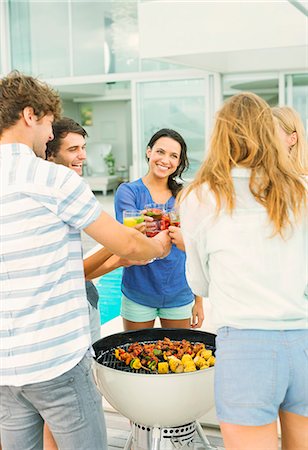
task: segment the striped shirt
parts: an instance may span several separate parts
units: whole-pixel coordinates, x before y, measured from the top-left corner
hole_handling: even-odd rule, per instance
[[[9,385],[18,386],[50,380],[70,370],[82,359],[90,344],[88,311],[86,298],[81,247],[80,230],[86,227],[99,217],[101,209],[93,194],[79,176],[68,168],[38,158],[30,148],[23,144],[0,144],[0,305],[0,385]]]

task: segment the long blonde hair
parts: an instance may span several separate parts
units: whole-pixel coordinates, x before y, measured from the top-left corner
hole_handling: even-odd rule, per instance
[[[290,154],[290,158],[295,167],[300,173],[307,174],[308,172],[308,150],[304,126],[301,120],[300,116],[296,110],[288,106],[281,106],[272,108],[273,115],[278,121],[279,126],[284,130],[287,135],[291,135],[295,131],[297,136],[297,141],[292,147]]]
[[[288,156],[279,137],[270,107],[264,100],[252,93],[240,93],[227,100],[217,115],[216,121],[210,142],[208,156],[201,166],[193,182],[185,191],[181,197],[180,202],[190,191],[195,190],[201,202],[201,187],[205,182],[215,195],[218,213],[224,204],[230,215],[235,207],[235,192],[231,172],[233,167],[251,168],[249,187],[256,200],[266,208],[270,220],[274,227],[274,234],[282,234],[284,228],[292,223],[291,211],[297,219],[307,201],[307,195],[303,181],[288,160]]]

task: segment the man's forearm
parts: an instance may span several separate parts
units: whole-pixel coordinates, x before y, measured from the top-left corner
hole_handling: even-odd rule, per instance
[[[102,213],[98,219],[84,230],[88,234],[94,239],[115,254],[131,260],[149,260],[153,258],[162,257],[166,256],[170,252],[171,246],[171,241],[166,231],[162,231],[158,235],[151,239],[146,237],[140,232],[125,226],[119,223],[106,213]]]

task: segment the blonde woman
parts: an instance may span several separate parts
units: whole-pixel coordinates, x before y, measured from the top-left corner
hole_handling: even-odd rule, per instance
[[[283,450],[308,449],[308,317],[307,313],[308,289],[308,247],[307,179],[297,174],[290,164],[288,153],[284,151],[270,107],[259,97],[251,93],[242,93],[229,99],[218,113],[207,157],[193,182],[184,193],[181,200],[181,222],[187,256],[187,280],[195,295],[209,296],[218,330],[215,375],[216,406],[226,450],[278,450],[277,419],[279,414],[282,428],[282,446]]]
[[[308,149],[304,126],[297,111],[291,107],[287,106],[283,106],[281,107],[276,107],[272,108],[272,112],[278,123],[280,136],[285,146],[289,153],[289,155],[296,168],[301,173],[308,174]]]

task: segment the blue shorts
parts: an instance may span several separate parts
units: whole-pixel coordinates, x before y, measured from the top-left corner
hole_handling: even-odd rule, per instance
[[[241,425],[259,426],[271,423],[277,419],[279,409],[308,417],[308,330],[269,331],[265,330],[243,330],[227,327],[218,329],[216,341],[215,386],[216,409],[219,421],[229,423]]]
[[[174,320],[178,320],[187,319],[191,317],[192,313],[192,308],[195,302],[190,302],[189,304],[182,306],[178,307],[166,308],[155,308],[142,305],[133,301],[122,295],[121,312],[121,316],[125,319],[134,322],[145,322],[149,321],[154,320],[158,317],[164,319]]]

